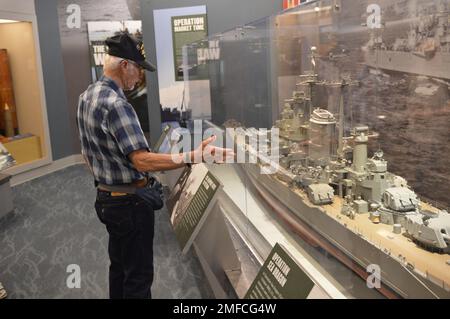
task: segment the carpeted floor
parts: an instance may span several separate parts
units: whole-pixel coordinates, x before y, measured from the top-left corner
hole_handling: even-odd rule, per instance
[[[13,189],[15,211],[0,220],[0,280],[7,290],[10,298],[80,298],[84,299],[101,298],[108,298],[108,278],[107,231],[98,220],[94,208],[95,192],[90,174],[85,166],[77,165],[18,186]],[[157,212],[155,227],[154,259],[155,267],[155,279],[152,290],[153,298],[184,299],[211,298],[213,297],[198,261],[192,253],[182,256],[169,222],[168,213],[164,210]],[[69,289],[66,282],[70,274],[66,269],[71,264],[79,265],[81,272],[81,289]]]

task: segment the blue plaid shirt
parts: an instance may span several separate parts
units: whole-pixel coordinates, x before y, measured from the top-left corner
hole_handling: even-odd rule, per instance
[[[77,114],[77,120],[81,144],[82,152],[91,167],[96,181],[103,184],[110,185],[126,184],[143,179],[145,175],[137,171],[127,156],[134,151],[145,149],[149,151],[149,146],[141,128],[137,115],[133,108],[128,102],[121,88],[110,78],[103,76],[99,81],[92,85],[80,96]]]

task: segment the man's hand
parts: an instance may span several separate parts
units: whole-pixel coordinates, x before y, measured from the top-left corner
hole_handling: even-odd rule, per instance
[[[184,167],[189,161],[192,163],[197,164],[205,162],[209,164],[218,163],[218,164],[225,163],[235,157],[234,151],[230,149],[225,149],[211,145],[216,139],[215,135],[202,142],[200,146],[196,150],[189,153],[177,154],[159,154],[151,153],[146,150],[141,150],[133,152],[128,156],[134,167],[140,172],[154,172],[171,170]]]
[[[216,141],[216,136],[211,136],[211,137],[203,141],[199,147],[193,152],[192,162],[196,164],[200,163],[205,162],[209,164],[218,163],[218,164],[225,163],[229,161],[235,157],[235,152],[231,149],[226,149],[212,145],[210,144]]]

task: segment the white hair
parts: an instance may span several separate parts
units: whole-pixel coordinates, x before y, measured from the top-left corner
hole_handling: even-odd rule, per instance
[[[106,55],[103,68],[104,68],[104,72],[109,72],[114,73],[119,69],[120,65],[120,62],[124,59],[115,56],[107,55]]]

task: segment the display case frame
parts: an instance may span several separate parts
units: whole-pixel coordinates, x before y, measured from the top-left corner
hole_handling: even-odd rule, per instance
[[[42,65],[42,61],[37,17],[35,11],[34,1],[13,2],[9,1],[1,1],[0,19],[17,21],[31,24],[34,45],[33,49],[34,51],[35,65],[37,80],[37,85],[39,93],[39,101],[40,115],[38,119],[40,128],[39,128],[42,133],[39,137],[41,141],[40,143],[42,155],[40,159],[35,160],[9,168],[5,172],[13,177],[12,184],[14,184],[14,177],[31,171],[38,168],[45,166],[53,162],[52,147],[50,137],[49,124],[47,110],[46,95]],[[25,94],[22,92],[16,92],[16,94]],[[19,125],[20,127],[20,118]]]

